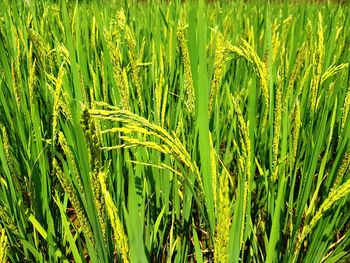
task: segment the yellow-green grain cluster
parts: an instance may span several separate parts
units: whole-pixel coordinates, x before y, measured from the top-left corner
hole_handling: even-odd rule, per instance
[[[7,258],[8,242],[7,237],[5,231],[5,230],[0,227],[0,261],[1,263],[5,263],[7,260]]]
[[[193,117],[195,116],[195,91],[193,83],[192,73],[191,68],[190,57],[186,41],[185,34],[185,30],[186,26],[184,24],[180,24],[178,27],[177,32],[177,37],[180,45],[184,67],[184,87],[186,94],[186,96],[185,105],[190,115]]]

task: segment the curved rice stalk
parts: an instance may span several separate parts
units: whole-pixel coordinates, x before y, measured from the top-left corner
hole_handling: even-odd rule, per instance
[[[101,186],[102,194],[104,197],[106,205],[108,215],[113,229],[115,241],[115,245],[116,245],[118,251],[120,251],[124,263],[128,263],[129,261],[129,251],[128,238],[124,231],[122,222],[121,221],[119,217],[117,209],[109,192],[107,189],[107,184],[106,186],[105,179],[106,175],[103,171],[98,174],[98,180]]]
[[[302,244],[306,237],[310,234],[317,223],[325,214],[336,202],[350,193],[350,179],[348,179],[345,183],[335,188],[331,189],[326,200],[322,203],[320,207],[309,223],[303,227],[296,244],[296,250],[295,248],[294,258],[293,262],[295,262],[301,248]]]
[[[96,103],[96,105],[105,106],[108,110],[100,109],[93,109],[89,110],[90,117],[102,120],[107,120],[115,122],[119,122],[123,124],[122,127],[116,127],[100,131],[102,134],[107,133],[119,133],[123,135],[118,136],[124,141],[124,145],[111,146],[103,147],[103,149],[108,150],[118,149],[128,147],[140,146],[153,149],[155,150],[171,156],[178,160],[197,176],[197,180],[201,183],[199,171],[197,166],[191,159],[190,155],[174,132],[170,134],[163,128],[160,126],[150,122],[144,118],[125,110],[103,103]],[[147,136],[153,136],[161,141],[160,143],[147,140],[144,141],[140,139],[132,137],[132,134],[139,134]]]

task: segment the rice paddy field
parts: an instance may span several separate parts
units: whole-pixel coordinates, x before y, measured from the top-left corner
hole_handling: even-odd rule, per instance
[[[349,4],[300,2],[188,1],[15,1],[3,0],[0,6],[0,262],[234,262],[323,262],[327,263],[350,262],[350,17]]]

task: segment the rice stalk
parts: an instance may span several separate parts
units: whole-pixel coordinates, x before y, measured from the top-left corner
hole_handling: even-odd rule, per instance
[[[70,65],[71,64],[69,52],[68,50],[63,43],[60,43],[58,46],[57,51],[58,49],[58,54],[62,57],[64,62],[68,64],[66,65]]]
[[[191,69],[190,58],[185,36],[184,29],[185,31],[185,25],[181,24],[180,24],[177,29],[177,37],[180,45],[184,67],[184,82],[185,90],[186,94],[185,105],[189,114],[192,118],[195,116],[195,90],[194,88],[192,74]]]
[[[107,99],[107,85],[105,69],[105,63],[102,63],[101,66],[101,83],[102,91],[103,101],[106,101]]]
[[[240,140],[242,149],[242,153],[239,159],[240,168],[243,172],[244,176],[244,193],[243,198],[242,221],[242,227],[240,235],[240,243],[243,245],[244,240],[243,240],[245,228],[245,224],[247,215],[246,213],[248,202],[248,195],[250,195],[251,189],[250,190],[251,172],[251,145],[249,135],[249,123],[245,121],[243,115],[239,106],[231,94],[231,102],[233,103],[236,116],[237,116],[238,120],[240,135]]]
[[[157,59],[155,44],[153,42],[152,51],[152,57],[153,71],[155,86],[155,100],[156,108],[157,120],[160,121],[161,117],[161,113],[162,93],[163,75],[163,71],[159,72],[158,66]],[[159,78],[158,76],[159,74]]]
[[[347,122],[348,115],[350,107],[350,83],[349,81],[348,88],[348,89],[346,93],[343,108],[343,110],[341,124],[342,130],[344,130],[346,122]]]
[[[348,68],[349,63],[343,63],[339,65],[334,65],[334,61],[333,64],[323,73],[321,78],[320,85],[324,82],[329,78],[343,71]]]
[[[265,105],[265,109],[263,117],[263,124],[262,131],[264,131],[266,127],[267,115],[269,111],[269,103],[270,98],[269,98],[268,75],[268,68],[266,64],[262,61],[249,43],[242,39],[243,44],[239,47],[230,45],[227,46],[227,49],[234,54],[240,57],[244,58],[253,65],[253,67],[259,78],[260,84]]]
[[[336,178],[334,184],[334,186],[337,186],[341,184],[341,183],[344,178],[346,171],[349,169],[350,165],[350,150],[348,150],[345,154],[343,158],[342,162],[337,172]]]
[[[108,216],[109,216],[113,230],[115,242],[118,251],[120,251],[122,258],[123,262],[129,262],[129,251],[128,238],[124,231],[122,222],[121,221],[119,217],[117,209],[109,192],[106,185],[105,180],[106,175],[103,171],[98,174],[98,180],[101,186],[101,190],[104,197],[105,202]]]
[[[117,15],[118,19],[118,24],[121,29],[125,31],[125,37],[128,45],[129,53],[128,51],[130,61],[131,69],[132,74],[131,75],[133,83],[136,89],[138,101],[140,108],[141,112],[144,112],[145,108],[143,100],[143,96],[141,88],[141,84],[139,74],[139,67],[138,69],[139,60],[143,59],[140,57],[138,58],[136,51],[136,38],[134,33],[130,27],[126,24],[126,20],[124,10],[122,9],[120,10],[119,10]],[[141,54],[142,56],[142,51]]]
[[[79,224],[82,229],[85,236],[87,238],[94,244],[94,238],[90,223],[89,222],[82,204],[81,203],[74,187],[71,182],[64,173],[59,165],[55,157],[52,162],[54,174],[58,179],[64,191],[68,196],[73,208],[74,208]]]
[[[296,158],[297,154],[298,144],[299,137],[301,125],[301,113],[300,104],[298,100],[297,100],[294,107],[294,115],[293,113],[294,124],[292,132],[292,163],[294,166]]]
[[[79,82],[81,88],[81,92],[82,102],[90,106],[90,99],[87,93],[87,89],[85,88],[86,86],[84,80],[83,71],[82,73],[81,66],[79,65],[77,65],[78,76]]]
[[[111,56],[111,60],[114,70],[114,77],[116,81],[119,91],[121,98],[121,103],[123,108],[127,110],[128,110],[130,106],[129,99],[129,86],[127,77],[126,70],[122,68],[121,59],[121,55],[120,44],[121,40],[119,34],[116,41],[117,42],[116,46],[113,41],[111,33],[107,32],[105,34],[105,38],[107,42],[108,49]],[[104,69],[102,67],[102,87],[106,86],[105,85]],[[104,97],[106,98],[106,93],[105,89],[103,89],[104,93]]]
[[[13,91],[18,111],[21,111],[21,98],[20,89],[18,85],[18,79],[17,81],[18,76],[16,72],[14,64],[12,62],[11,66],[12,84]]]
[[[84,107],[82,115],[82,125],[84,132],[85,137],[89,152],[90,174],[90,182],[92,191],[94,196],[94,200],[100,224],[104,239],[106,244],[108,243],[107,236],[107,223],[105,217],[105,200],[103,197],[101,190],[101,186],[98,179],[99,173],[101,173],[103,169],[102,152],[100,140],[100,133],[94,121],[90,116],[88,109]]]
[[[91,108],[94,108],[93,102],[96,100],[96,95],[99,94],[98,87],[99,89],[98,82],[98,76],[96,74],[95,70],[93,68],[92,64],[89,63],[89,69],[92,79],[92,84],[93,88],[90,91],[91,104]]]
[[[5,155],[5,156],[7,163],[8,168],[16,191],[19,193],[23,192],[23,187],[21,183],[18,175],[14,167],[14,161],[11,152],[11,146],[7,132],[5,127],[0,125],[2,134],[2,138],[3,148]]]
[[[61,132],[58,133],[58,138],[59,144],[62,149],[67,160],[69,160],[72,162],[73,170],[74,178],[76,179],[77,183],[78,190],[81,196],[83,202],[86,201],[85,193],[82,181],[81,180],[77,166],[74,156],[71,150],[63,133]]]
[[[2,224],[6,225],[6,226],[11,232],[12,233],[17,236],[19,235],[19,231],[18,226],[13,220],[10,215],[9,211],[8,210],[5,206],[0,206],[0,220]]]
[[[168,58],[167,56],[169,63],[168,63],[170,71],[172,71],[172,65],[173,53],[172,55],[173,49],[172,50],[173,44],[173,30],[174,29],[170,28],[169,33],[169,37],[168,54]]]
[[[277,56],[279,52],[278,52],[280,48],[281,44],[280,38],[279,35],[278,29],[280,25],[278,24],[277,23],[277,18],[276,18],[273,25],[272,26],[271,32],[273,32],[272,35],[272,41],[271,39],[272,45],[272,62],[275,63]]]
[[[7,261],[7,251],[9,246],[7,237],[5,231],[5,230],[0,227],[0,263],[6,263]]]
[[[219,194],[217,206],[217,221],[215,237],[214,242],[214,262],[223,263],[228,262],[228,249],[229,235],[231,223],[231,212],[229,192],[229,179],[227,171],[224,168],[219,179]]]
[[[309,77],[309,73],[310,75],[312,65],[309,65],[306,70],[298,85],[297,93],[296,97],[299,98],[304,88],[306,82]]]
[[[61,95],[63,83],[63,79],[65,74],[65,71],[64,64],[62,63],[59,69],[55,84],[54,98],[52,119],[52,134],[53,142],[55,142],[57,135],[58,118],[59,114]]]
[[[161,126],[164,127],[165,123],[165,119],[167,106],[168,100],[168,90],[169,92],[168,84],[166,84],[165,87],[165,89],[163,93],[163,102],[161,112]]]
[[[336,202],[342,198],[350,193],[350,179],[348,179],[345,183],[335,188],[331,189],[326,200],[322,203],[320,207],[309,223],[304,226],[298,239],[296,245],[294,260],[293,262],[295,262],[297,256],[301,248],[301,246],[306,237],[310,234],[317,223],[326,213]]]
[[[316,109],[317,105],[317,102],[318,90],[321,84],[322,76],[322,72],[324,61],[325,52],[324,47],[324,36],[323,19],[321,13],[318,13],[318,28],[317,33],[318,37],[317,48],[313,55],[313,76],[311,88],[311,112],[314,113]]]
[[[210,89],[209,106],[209,113],[211,113],[214,101],[219,91],[220,84],[222,77],[222,76],[224,69],[225,57],[226,43],[225,43],[223,35],[220,33],[218,33],[216,41],[216,48],[214,62],[214,71]]]
[[[156,150],[174,157],[174,158],[178,160],[188,168],[196,175],[199,182],[201,181],[197,165],[193,162],[189,154],[184,146],[178,138],[175,133],[169,134],[165,129],[158,125],[151,123],[146,119],[130,112],[104,103],[98,103],[98,105],[108,108],[110,110],[101,110],[93,109],[89,110],[90,117],[102,120],[106,120],[121,123],[123,127],[116,127],[100,131],[103,134],[108,133],[137,134],[142,134],[148,136],[153,136],[159,139],[161,143],[149,141],[143,141],[127,136],[118,136],[128,144],[118,146],[102,147],[106,150],[111,150],[126,147],[134,147],[138,145]]]
[[[39,61],[41,66],[44,70],[48,70],[48,67],[52,68],[53,65],[53,61],[51,56],[50,55],[50,49],[49,45],[45,42],[41,35],[32,29],[29,32],[29,37],[33,45],[33,49],[37,52],[37,58]]]
[[[32,107],[34,100],[34,95],[37,77],[36,76],[36,59],[33,60],[33,45],[34,44],[30,43],[28,58],[29,66],[29,70],[28,87],[29,99],[29,103],[30,107]]]
[[[273,145],[272,149],[273,153],[273,169],[275,169],[274,173],[274,177],[273,180],[276,181],[277,179],[277,172],[278,174],[277,168],[278,170],[277,165],[279,155],[279,151],[280,135],[281,131],[282,111],[282,78],[280,73],[278,73],[278,81],[276,90],[275,101],[274,125],[273,136]]]
[[[294,64],[288,84],[287,93],[286,97],[287,98],[289,98],[290,94],[292,94],[293,89],[295,84],[295,82],[300,73],[302,67],[305,61],[306,49],[306,47],[305,42],[299,50],[298,50],[295,64]],[[286,101],[286,103],[288,102],[286,98]],[[302,80],[301,83],[302,85]]]
[[[16,57],[14,66],[15,72],[15,79],[16,83],[15,88],[17,91],[15,92],[16,96],[16,100],[18,104],[19,105],[20,105],[22,93],[23,86],[22,81],[21,70],[20,65],[21,67],[21,50],[20,41],[17,30],[14,27],[13,30],[15,33],[15,38],[16,52],[17,50]]]
[[[97,32],[96,25],[96,18],[94,15],[92,19],[91,34],[91,46],[92,50],[96,50],[96,30]]]

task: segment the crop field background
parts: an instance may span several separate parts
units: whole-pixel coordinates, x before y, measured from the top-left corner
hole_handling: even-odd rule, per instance
[[[0,262],[306,262],[350,262],[350,74],[350,6],[337,3],[265,3],[237,1],[167,1],[5,1],[0,1]]]

